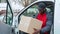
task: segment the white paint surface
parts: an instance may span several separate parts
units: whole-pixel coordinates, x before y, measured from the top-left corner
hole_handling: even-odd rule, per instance
[[[60,0],[56,0],[55,5],[55,11],[54,14],[55,12],[54,17],[54,34],[60,34]]]

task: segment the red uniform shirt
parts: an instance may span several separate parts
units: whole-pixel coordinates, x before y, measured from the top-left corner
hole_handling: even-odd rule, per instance
[[[39,13],[37,16],[37,19],[41,21],[42,21],[43,25],[42,23],[42,28],[46,26],[46,19],[47,21],[46,13],[42,14]]]
[[[39,13],[37,16],[37,19],[41,21],[42,21],[43,25],[42,23],[42,27],[43,29],[46,25],[47,18],[46,13],[42,14]],[[48,32],[44,33],[47,34],[47,33]]]

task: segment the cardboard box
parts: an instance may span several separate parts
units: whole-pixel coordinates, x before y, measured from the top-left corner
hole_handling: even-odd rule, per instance
[[[33,28],[37,29],[41,29],[42,23],[42,21],[40,21],[34,18],[25,16],[22,16],[21,19],[20,23],[18,27],[18,29],[24,32],[31,34],[35,31],[34,30]]]

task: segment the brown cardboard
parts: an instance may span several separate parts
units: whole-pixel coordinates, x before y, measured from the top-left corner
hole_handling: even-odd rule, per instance
[[[22,16],[21,19],[20,23],[18,27],[18,29],[24,32],[31,34],[35,31],[34,30],[33,28],[37,29],[41,29],[42,23],[42,21],[40,21],[34,18],[30,17]]]

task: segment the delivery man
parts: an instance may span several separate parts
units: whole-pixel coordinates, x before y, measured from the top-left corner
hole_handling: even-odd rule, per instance
[[[51,30],[52,20],[53,22],[52,15],[51,14],[47,12],[45,8],[46,8],[46,5],[43,3],[39,3],[39,7],[38,5],[39,9],[38,7],[39,11],[39,12],[36,18],[41,21],[42,21],[43,25],[42,23],[42,28],[40,29],[38,29],[32,28],[36,31],[32,34],[39,34],[37,33],[44,34],[50,34],[49,31]]]

